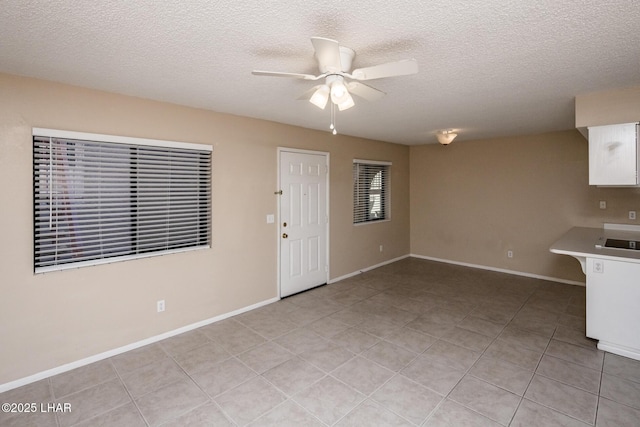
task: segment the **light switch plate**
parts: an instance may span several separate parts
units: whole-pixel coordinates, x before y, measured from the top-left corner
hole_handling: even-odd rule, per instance
[[[269,224],[276,222],[273,214],[268,214],[266,217],[266,222]]]

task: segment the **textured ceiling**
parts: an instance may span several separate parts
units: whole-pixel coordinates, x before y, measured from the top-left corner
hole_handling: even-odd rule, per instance
[[[388,94],[381,100],[372,103],[356,98],[356,106],[337,115],[339,133],[405,144],[436,143],[435,131],[444,128],[459,129],[458,141],[570,129],[574,127],[574,96],[589,92],[640,85],[640,8],[637,0],[487,0],[474,2],[455,0],[412,1],[366,0],[346,1],[330,0],[295,0],[268,2],[192,0],[113,0],[89,1],[67,0],[1,0],[0,5],[0,71],[179,104],[328,131],[329,107],[324,112],[307,102],[295,100],[315,82],[251,75],[253,69],[317,74],[310,36],[333,38],[356,51],[355,68],[415,57],[421,70],[415,75],[367,82]]]

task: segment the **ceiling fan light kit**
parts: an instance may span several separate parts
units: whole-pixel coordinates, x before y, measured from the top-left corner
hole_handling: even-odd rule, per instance
[[[329,98],[330,92],[330,88],[326,85],[322,85],[318,87],[309,100],[309,102],[321,109],[325,108]]]
[[[331,88],[330,93],[332,102],[337,105],[340,111],[345,110],[354,106],[355,104],[347,88],[344,83],[344,77],[337,75],[329,75],[326,79]]]
[[[445,146],[450,144],[457,136],[458,134],[456,133],[452,130],[441,130],[436,133],[437,138],[440,144]]]
[[[358,81],[414,74],[418,72],[417,62],[413,59],[393,62],[354,70],[349,74],[355,55],[355,50],[340,45],[336,40],[312,36],[311,41],[314,48],[320,74],[316,75],[297,73],[278,72],[254,70],[251,74],[266,76],[285,77],[309,80],[325,79],[325,84],[314,87],[299,99],[307,99],[314,105],[321,109],[325,108],[330,97],[332,107],[330,128],[333,134],[337,133],[335,126],[335,107],[342,111],[352,108],[355,104],[352,94],[369,101],[379,100],[386,93]],[[345,81],[345,78],[352,80],[357,81]]]

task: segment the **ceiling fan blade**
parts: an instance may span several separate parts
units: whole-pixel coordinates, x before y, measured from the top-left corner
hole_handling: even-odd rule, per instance
[[[390,77],[414,74],[418,72],[418,66],[415,59],[410,59],[387,63],[369,67],[354,70],[350,77],[356,80],[369,80]]]
[[[325,76],[316,76],[308,74],[294,73],[279,72],[265,71],[255,70],[251,72],[253,75],[264,76],[286,77],[293,78],[309,80],[317,80]]]
[[[340,52],[340,46],[338,42],[334,40],[320,37],[312,37],[311,40],[315,51],[315,55],[319,65],[320,70],[322,73],[331,72],[341,72],[342,70]]]
[[[362,98],[369,101],[375,101],[380,99],[386,94],[379,90],[365,84],[357,82],[350,82],[347,86],[349,92]]]

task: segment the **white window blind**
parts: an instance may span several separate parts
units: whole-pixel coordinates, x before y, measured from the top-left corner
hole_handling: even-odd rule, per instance
[[[354,224],[383,220],[389,219],[389,173],[391,163],[385,162],[362,160],[354,160],[353,167],[354,193],[354,201],[353,220]]]
[[[34,270],[40,272],[63,269],[206,247],[210,247],[211,231],[211,146],[40,129],[34,129],[33,139],[34,205]]]

